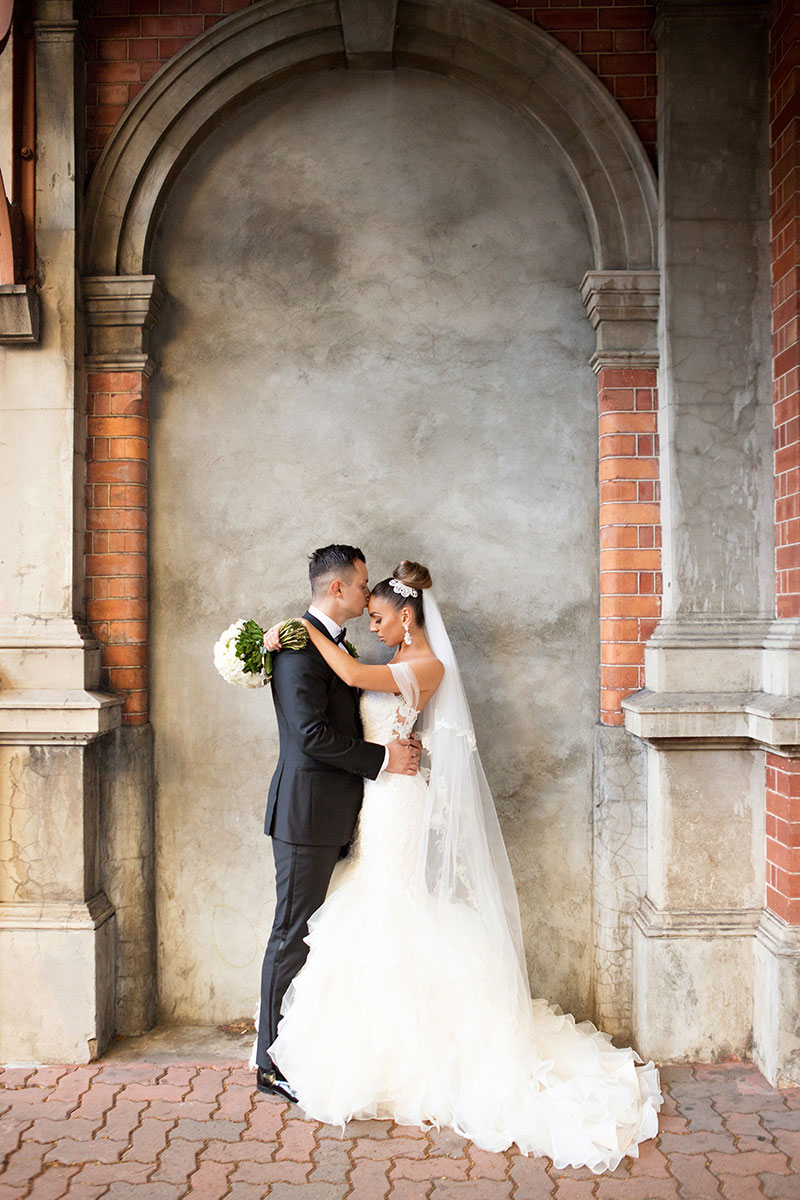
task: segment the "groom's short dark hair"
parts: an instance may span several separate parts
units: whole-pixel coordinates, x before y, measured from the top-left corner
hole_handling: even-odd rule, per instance
[[[312,595],[318,595],[322,584],[338,577],[349,583],[356,561],[367,562],[361,548],[342,544],[333,544],[316,550],[309,556],[309,573]]]

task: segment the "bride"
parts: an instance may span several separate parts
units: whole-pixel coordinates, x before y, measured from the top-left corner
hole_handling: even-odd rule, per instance
[[[343,1126],[349,1119],[393,1119],[400,1124],[449,1126],[485,1150],[502,1151],[515,1142],[523,1154],[549,1155],[557,1168],[586,1165],[596,1172],[614,1169],[624,1155],[638,1155],[638,1143],[656,1135],[660,1102],[658,1074],[652,1063],[644,1065],[632,1049],[615,1049],[607,1035],[530,996],[516,892],[494,807],[478,754],[471,718],[454,653],[433,594],[429,571],[415,562],[401,562],[392,577],[376,585],[369,600],[370,629],[396,653],[388,666],[363,665],[307,624],[309,636],[327,663],[347,684],[364,690],[360,702],[365,738],[382,744],[415,731],[430,757],[429,777],[384,774],[366,784],[353,847],[309,925],[309,957],[286,994],[271,1056],[297,1094],[300,1107],[314,1119]]]

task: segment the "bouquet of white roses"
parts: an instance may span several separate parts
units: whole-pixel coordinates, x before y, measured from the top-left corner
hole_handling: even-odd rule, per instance
[[[240,619],[225,630],[214,647],[214,664],[223,679],[235,686],[250,688],[263,686],[271,682],[273,671],[273,656],[265,647],[263,641],[264,631],[257,622],[251,619]],[[282,649],[303,649],[309,640],[305,626],[298,619],[291,619],[281,625],[278,635]]]

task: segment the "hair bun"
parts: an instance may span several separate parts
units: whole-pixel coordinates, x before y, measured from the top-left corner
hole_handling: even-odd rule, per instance
[[[407,585],[419,589],[426,589],[432,587],[432,580],[428,568],[421,564],[410,560],[402,560],[394,569],[394,578]]]

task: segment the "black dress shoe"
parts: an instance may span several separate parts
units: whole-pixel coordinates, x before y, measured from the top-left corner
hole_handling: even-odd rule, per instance
[[[283,1079],[273,1070],[268,1070],[258,1065],[256,1076],[256,1089],[263,1094],[278,1096],[293,1103],[297,1102],[296,1094],[287,1081]]]

